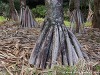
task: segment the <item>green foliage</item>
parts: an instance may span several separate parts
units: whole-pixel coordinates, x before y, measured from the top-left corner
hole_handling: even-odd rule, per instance
[[[20,10],[20,0],[14,0],[15,9],[19,12]]]
[[[68,20],[68,22],[70,18],[69,17],[69,3],[67,2],[66,1],[63,5],[63,10],[64,16],[64,20]]]
[[[64,20],[68,20],[69,22],[69,12],[68,8],[64,7],[63,10],[64,16]]]
[[[98,64],[99,65],[95,65],[94,68],[96,71],[100,71],[100,65]]]
[[[39,6],[35,6],[37,7],[32,9],[32,13],[33,13],[35,17],[45,17],[46,10],[45,6],[41,5],[37,5]]]
[[[8,0],[7,1],[3,1],[1,0],[0,3],[0,12],[1,14],[2,12],[4,17],[9,17],[9,15],[10,9]],[[18,10],[16,11],[20,11],[20,4],[19,0],[14,0],[15,8]]]
[[[9,11],[10,11],[9,6],[10,5],[1,1],[0,2],[0,12],[1,14],[2,12],[4,17],[8,17],[9,15]]]
[[[46,11],[46,7],[43,5],[39,5],[38,6],[37,5],[35,9],[34,7],[32,10],[32,12],[36,18],[37,17],[44,18],[45,16]],[[66,11],[68,11],[68,7],[65,7],[65,4],[63,9],[64,13],[64,19],[69,21],[69,13]]]
[[[8,0],[0,0],[1,1],[4,3],[8,3]]]

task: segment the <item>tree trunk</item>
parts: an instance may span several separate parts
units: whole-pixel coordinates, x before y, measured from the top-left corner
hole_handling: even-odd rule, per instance
[[[80,8],[80,0],[74,0],[75,8],[75,9],[79,10]],[[80,23],[78,23],[78,18],[79,14],[77,17],[76,15],[76,33],[79,33],[79,28],[80,24],[79,26]],[[75,14],[77,15],[77,13]]]
[[[20,0],[20,3],[21,7],[26,7],[26,0]]]
[[[76,9],[80,9],[80,0],[74,0],[74,6],[75,4],[74,8]]]
[[[19,19],[19,17],[17,11],[14,6],[14,0],[9,0],[10,12],[10,16],[12,20],[18,21]]]
[[[93,18],[92,22],[93,28],[99,28],[100,30],[100,0],[94,0],[94,11]]]
[[[80,58],[84,59],[85,57],[82,52],[81,49],[81,47],[79,43],[73,33],[69,30],[68,30],[64,24],[62,5],[63,4],[63,0],[45,0],[45,2],[47,10],[46,16],[44,24],[44,27],[41,34],[40,35],[36,43],[35,47],[34,47],[29,60],[29,63],[34,65],[35,67],[41,69],[39,68],[43,69],[48,68],[46,67],[52,68],[56,65],[68,65],[72,66],[77,63]]]
[[[92,8],[91,5],[90,1],[89,3],[89,7],[87,19],[88,22],[92,22],[93,16],[93,12],[91,8]]]
[[[21,7],[20,11],[21,9],[20,14],[20,19],[21,27],[31,27],[29,28],[34,27],[38,25],[31,12],[31,11],[27,5],[26,7],[26,0],[20,0],[20,5],[21,3],[20,9]]]
[[[82,14],[80,8],[80,0],[70,0],[70,10],[71,14],[70,18],[71,26],[70,27],[72,31],[77,33],[84,32],[84,23],[83,25],[84,22]]]

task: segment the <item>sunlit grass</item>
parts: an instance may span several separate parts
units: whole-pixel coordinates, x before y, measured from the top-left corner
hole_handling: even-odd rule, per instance
[[[44,19],[45,18],[35,18],[36,20],[39,24],[43,23]]]
[[[87,27],[91,27],[92,26],[92,22],[86,22],[85,25]]]
[[[65,25],[68,27],[70,26],[70,21],[64,20]]]
[[[6,19],[2,16],[0,16],[0,22],[6,21]]]

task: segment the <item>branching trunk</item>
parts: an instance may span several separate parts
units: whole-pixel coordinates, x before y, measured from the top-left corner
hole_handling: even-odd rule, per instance
[[[19,17],[16,9],[15,8],[14,4],[14,0],[9,0],[10,12],[10,18],[15,21],[18,21],[19,19]]]
[[[80,0],[69,0],[73,2],[70,2],[70,12],[71,12],[71,15],[70,15],[70,22],[72,23],[70,24],[71,31],[76,32],[76,33],[81,33],[81,32],[84,32],[84,20],[80,9]],[[73,6],[71,6],[73,4]],[[71,4],[71,3],[73,3]]]
[[[44,0],[46,1],[47,13],[44,25],[44,27],[41,34],[40,35],[32,52],[29,60],[29,63],[34,65],[37,68],[45,69],[47,67],[52,68],[56,65],[68,65],[72,66],[77,63],[79,59],[84,59],[87,54],[85,54],[85,51],[83,56],[83,51],[81,51],[81,47],[78,41],[72,32],[66,28],[66,26],[64,25],[62,5],[63,0]]]
[[[33,17],[32,13],[31,12],[31,11],[27,5],[26,7],[26,0],[20,0],[21,7],[20,5],[21,8],[20,11],[21,9],[20,13],[20,17],[21,27],[31,27],[29,28],[34,27],[38,25],[34,18]]]
[[[100,30],[100,0],[94,0],[94,11],[93,18],[92,22],[93,28],[99,28]]]

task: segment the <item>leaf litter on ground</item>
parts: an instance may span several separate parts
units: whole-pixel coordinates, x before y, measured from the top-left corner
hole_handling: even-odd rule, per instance
[[[5,22],[0,25],[0,75],[30,75],[34,74],[34,75],[38,74],[37,75],[42,72],[44,73],[45,72],[54,72],[50,70],[49,71],[47,70],[44,71],[38,70],[34,68],[29,65],[28,60],[30,56],[30,54],[40,33],[40,28],[20,28],[19,25],[20,25],[19,22],[9,21],[10,22]],[[90,58],[92,62],[92,66],[98,65],[99,64],[100,66],[100,31],[99,29],[87,28],[86,27],[86,32],[83,34],[77,35],[76,33],[76,36],[81,44],[84,51],[86,51]],[[75,65],[79,68],[80,66],[79,64]],[[83,66],[87,66],[85,65],[87,64],[83,65]]]

